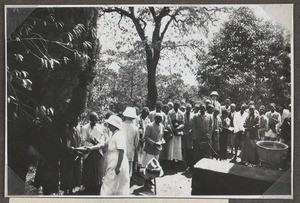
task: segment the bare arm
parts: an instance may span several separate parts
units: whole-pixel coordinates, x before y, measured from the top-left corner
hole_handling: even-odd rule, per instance
[[[120,171],[120,167],[123,160],[124,152],[124,150],[122,149],[118,149],[119,155],[118,153],[118,158],[116,168],[115,169],[116,175],[118,175]]]

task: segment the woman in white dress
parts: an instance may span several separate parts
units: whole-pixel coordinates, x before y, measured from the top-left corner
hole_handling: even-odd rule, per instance
[[[108,127],[112,134],[111,138],[108,142],[108,147],[106,163],[106,168],[105,175],[103,179],[103,183],[101,188],[100,195],[106,196],[111,195],[129,195],[130,191],[129,190],[130,186],[129,169],[129,165],[128,160],[126,154],[126,140],[124,135],[119,130],[122,122],[121,118],[115,115],[111,115],[105,122],[108,123]]]

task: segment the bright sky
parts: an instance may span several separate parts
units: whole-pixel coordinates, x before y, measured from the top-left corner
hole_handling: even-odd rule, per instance
[[[263,4],[261,5],[246,5],[254,10],[257,16],[266,19],[272,19],[280,24],[287,29],[292,33],[293,19],[292,21],[293,8],[293,4]],[[195,69],[198,63],[194,63],[195,67],[182,69],[183,65],[181,59],[174,55],[168,53],[164,60],[160,60],[158,70],[161,74],[169,74],[172,72],[180,72],[185,83],[191,85],[197,85],[197,82],[194,74],[193,74],[191,69]],[[104,25],[105,26],[101,26],[101,30],[99,30],[100,43],[102,44],[102,51],[110,49],[114,50],[118,50],[113,42],[120,36],[125,37],[126,41],[133,41],[140,38],[132,38],[134,33],[130,33],[125,36],[120,30],[115,33],[116,35],[111,31],[107,31],[104,27],[109,27]],[[198,37],[196,38],[202,37],[206,43],[211,38],[213,33],[218,31],[219,27],[227,18],[227,16],[222,16],[220,21],[216,25],[210,27],[210,33],[208,39],[206,39],[202,36],[195,36],[191,35],[190,38]],[[113,62],[110,66],[111,69],[118,71],[120,65],[116,62]],[[193,61],[193,52],[186,55],[189,55]],[[125,50],[129,47],[123,46],[123,49]],[[172,37],[170,32],[167,34]],[[172,67],[171,69],[164,67]],[[118,18],[114,20],[119,20]]]

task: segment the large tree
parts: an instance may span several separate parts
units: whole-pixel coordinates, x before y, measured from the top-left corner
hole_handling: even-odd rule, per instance
[[[132,24],[125,27],[128,31],[133,27],[141,40],[144,50],[146,62],[148,82],[147,85],[148,91],[147,100],[147,104],[151,109],[154,108],[158,95],[157,90],[156,79],[157,67],[162,53],[162,49],[166,48],[170,48],[174,51],[176,47],[191,46],[198,47],[198,43],[202,39],[197,40],[189,39],[189,44],[184,40],[183,40],[187,33],[207,31],[209,23],[216,21],[216,13],[222,9],[215,7],[111,7],[102,9],[104,13],[116,13],[120,15],[119,25],[123,17],[129,19]],[[173,38],[176,32],[178,34],[177,37],[181,35],[182,43],[178,44],[175,44]],[[171,37],[170,37],[164,42],[167,34],[171,27],[174,29]]]
[[[290,83],[290,36],[287,31],[273,22],[264,20],[259,18],[255,15],[254,11],[246,7],[241,7],[234,10],[226,22],[224,22],[219,31],[210,42],[208,52],[204,54],[199,54],[199,65],[198,76],[199,86],[202,93],[208,94],[213,90],[217,90],[220,95],[220,99],[224,101],[228,97],[234,101],[239,103],[253,100],[261,104],[267,104],[272,101],[282,105],[290,103],[291,88]]]
[[[65,138],[64,130],[68,120],[79,116],[85,108],[88,87],[94,77],[95,59],[99,54],[99,44],[96,37],[98,14],[98,9],[94,8],[39,8],[35,9],[23,8],[9,8],[7,14],[8,23],[7,50],[7,87],[8,109],[8,165],[24,182],[30,160],[30,156],[34,153],[42,164],[46,165],[48,187],[43,189],[46,194],[58,188],[58,161],[63,152],[63,147],[61,141]],[[12,191],[8,191],[10,195]]]

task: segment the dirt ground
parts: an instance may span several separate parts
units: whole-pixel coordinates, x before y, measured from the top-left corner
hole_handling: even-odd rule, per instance
[[[163,162],[162,167],[164,171],[164,176],[156,178],[156,195],[162,197],[176,197],[180,196],[183,197],[187,197],[191,196],[191,186],[192,176],[190,172],[186,172],[186,164],[182,161],[175,163],[169,163]],[[155,187],[149,188],[144,188],[144,180],[142,172],[140,176],[134,175],[136,181],[132,181],[130,187],[131,195],[136,196],[155,196]],[[32,185],[34,180],[36,169],[34,165],[29,168],[26,180],[25,187],[25,195],[42,195],[42,188],[37,189]],[[84,189],[83,186],[74,189],[75,195],[81,195]],[[228,152],[228,159],[223,161],[229,162],[234,155]],[[59,193],[53,195],[63,195],[63,191],[59,191]],[[247,165],[250,167],[259,167],[254,165]],[[236,161],[240,161],[239,157]],[[239,150],[238,154],[241,152]]]
[[[164,170],[164,175],[155,179],[156,183],[156,196],[167,196],[171,197],[178,196],[191,196],[191,177],[192,177],[190,173],[185,173],[186,166],[185,166],[184,162],[179,162],[172,165],[168,165],[166,164],[162,166]],[[130,187],[131,195],[136,196],[150,196],[155,195],[155,187],[149,188],[144,188],[144,178],[141,172],[141,176],[134,176],[137,181],[131,182]],[[36,188],[32,185],[33,183],[36,171],[36,166],[32,164],[29,168],[26,179],[25,188],[25,195],[43,195],[42,188]],[[82,191],[84,187],[80,187],[75,189],[75,191],[79,196]],[[63,195],[63,191],[59,191],[59,193],[54,195]]]
[[[156,178],[156,195],[159,196],[167,197],[186,196],[191,196],[191,182],[192,178],[191,173],[187,172],[185,172],[186,167],[184,163],[185,162],[178,162],[170,165],[164,164],[162,166],[164,170],[164,175],[161,177]],[[145,188],[143,185],[143,178],[138,178],[138,181],[131,185],[131,191],[132,195],[142,196],[155,195],[155,187],[152,187],[152,189]]]

